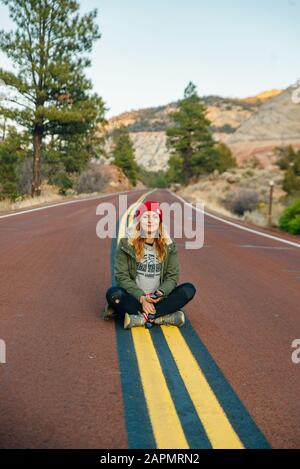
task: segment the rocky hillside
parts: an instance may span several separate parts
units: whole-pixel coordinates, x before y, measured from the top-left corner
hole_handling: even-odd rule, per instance
[[[211,122],[211,129],[217,141],[223,141],[230,146],[240,165],[255,156],[260,160],[262,165],[266,168],[272,164],[274,160],[272,153],[273,148],[278,145],[292,144],[297,148],[300,144],[300,104],[293,103],[291,99],[292,86],[286,90],[273,90],[264,92],[256,96],[243,99],[224,98],[217,96],[207,96],[202,98],[207,108],[207,116]],[[113,129],[123,125],[127,127],[134,145],[136,157],[139,164],[150,170],[157,171],[161,169],[166,169],[169,156],[166,146],[166,128],[172,124],[169,114],[175,111],[177,105],[175,101],[166,105],[123,113],[110,119],[105,131],[109,137],[106,146],[106,150],[109,155],[112,148],[110,134]]]
[[[165,106],[143,109],[137,111],[127,112],[121,114],[110,119],[105,130],[109,137],[105,149],[108,154],[112,151],[112,142],[109,136],[111,132],[114,128],[118,128],[123,125],[127,127],[134,145],[136,157],[139,164],[144,166],[146,169],[156,171],[162,169],[166,169],[169,156],[166,146],[166,137],[165,130],[172,125],[172,121],[169,116],[170,112],[176,111],[177,103],[171,103]],[[243,100],[225,98],[221,98],[217,96],[209,96],[202,98],[207,108],[207,116],[211,122],[211,128],[216,140],[225,141],[241,124],[246,119],[256,112],[258,107],[257,103],[253,103]]]
[[[282,92],[282,90],[272,89],[273,90],[268,90],[258,94],[259,95],[253,96],[249,96],[251,97],[244,98],[244,101],[255,104],[261,104],[266,101],[275,96],[276,96]]]
[[[273,153],[273,147],[291,144],[296,148],[300,148],[300,103],[293,102],[292,95],[294,88],[289,86],[285,91],[262,104],[256,112],[243,122],[236,132],[229,137],[226,142],[233,152],[240,164],[254,156],[266,167],[270,166],[275,160]]]

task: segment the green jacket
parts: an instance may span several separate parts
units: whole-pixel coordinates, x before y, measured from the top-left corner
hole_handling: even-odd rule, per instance
[[[143,290],[139,288],[135,281],[137,273],[137,268],[134,248],[128,242],[128,237],[120,238],[116,251],[114,271],[116,281],[116,285],[124,288],[139,301],[140,296],[146,294]],[[167,254],[162,264],[160,279],[160,285],[159,290],[167,295],[175,288],[178,283],[179,277],[179,267],[177,246],[174,240],[168,235],[167,244]]]

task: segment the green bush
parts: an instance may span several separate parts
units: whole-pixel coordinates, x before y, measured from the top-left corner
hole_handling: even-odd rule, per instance
[[[66,191],[72,188],[73,186],[73,182],[72,180],[66,172],[62,171],[60,172],[59,172],[49,180],[50,183],[55,185],[59,187],[59,194],[62,195],[66,195]]]
[[[282,185],[283,190],[288,194],[292,194],[294,197],[298,197],[300,194],[300,150],[297,151],[290,145],[286,147],[277,147],[274,152],[277,157],[278,157],[277,164],[280,168],[285,171],[284,177]]]
[[[295,202],[285,209],[282,215],[279,220],[279,224],[280,228],[292,234],[300,234],[300,199],[297,199]]]
[[[139,180],[141,180],[146,187],[160,188],[164,188],[168,187],[168,179],[165,171],[161,170],[157,171],[150,171],[145,169],[144,167],[140,166],[139,169],[138,176]]]
[[[236,160],[228,146],[222,142],[221,142],[217,144],[218,154],[218,158],[217,169],[218,169],[220,173],[224,172],[228,169],[233,168],[237,166]]]
[[[25,138],[20,134],[18,134],[14,128],[10,127],[7,132],[6,139],[0,142],[0,200],[8,199],[14,202],[21,194],[18,186],[19,180],[17,172],[18,166],[20,165],[26,154],[26,146],[24,143]]]
[[[17,183],[9,180],[2,183],[0,181],[0,200],[8,199],[13,202],[15,202],[20,196],[20,194],[17,187]]]

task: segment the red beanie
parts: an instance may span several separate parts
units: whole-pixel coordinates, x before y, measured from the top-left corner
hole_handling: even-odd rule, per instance
[[[160,222],[162,222],[162,211],[159,202],[155,201],[151,201],[149,200],[142,203],[141,203],[136,212],[135,216],[137,220],[138,221],[140,217],[144,212],[149,211],[153,211],[159,214]]]

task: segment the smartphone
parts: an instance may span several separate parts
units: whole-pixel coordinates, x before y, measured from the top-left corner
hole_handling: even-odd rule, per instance
[[[149,298],[156,299],[164,297],[164,295],[160,295],[155,293],[153,293],[149,296],[151,297]]]

